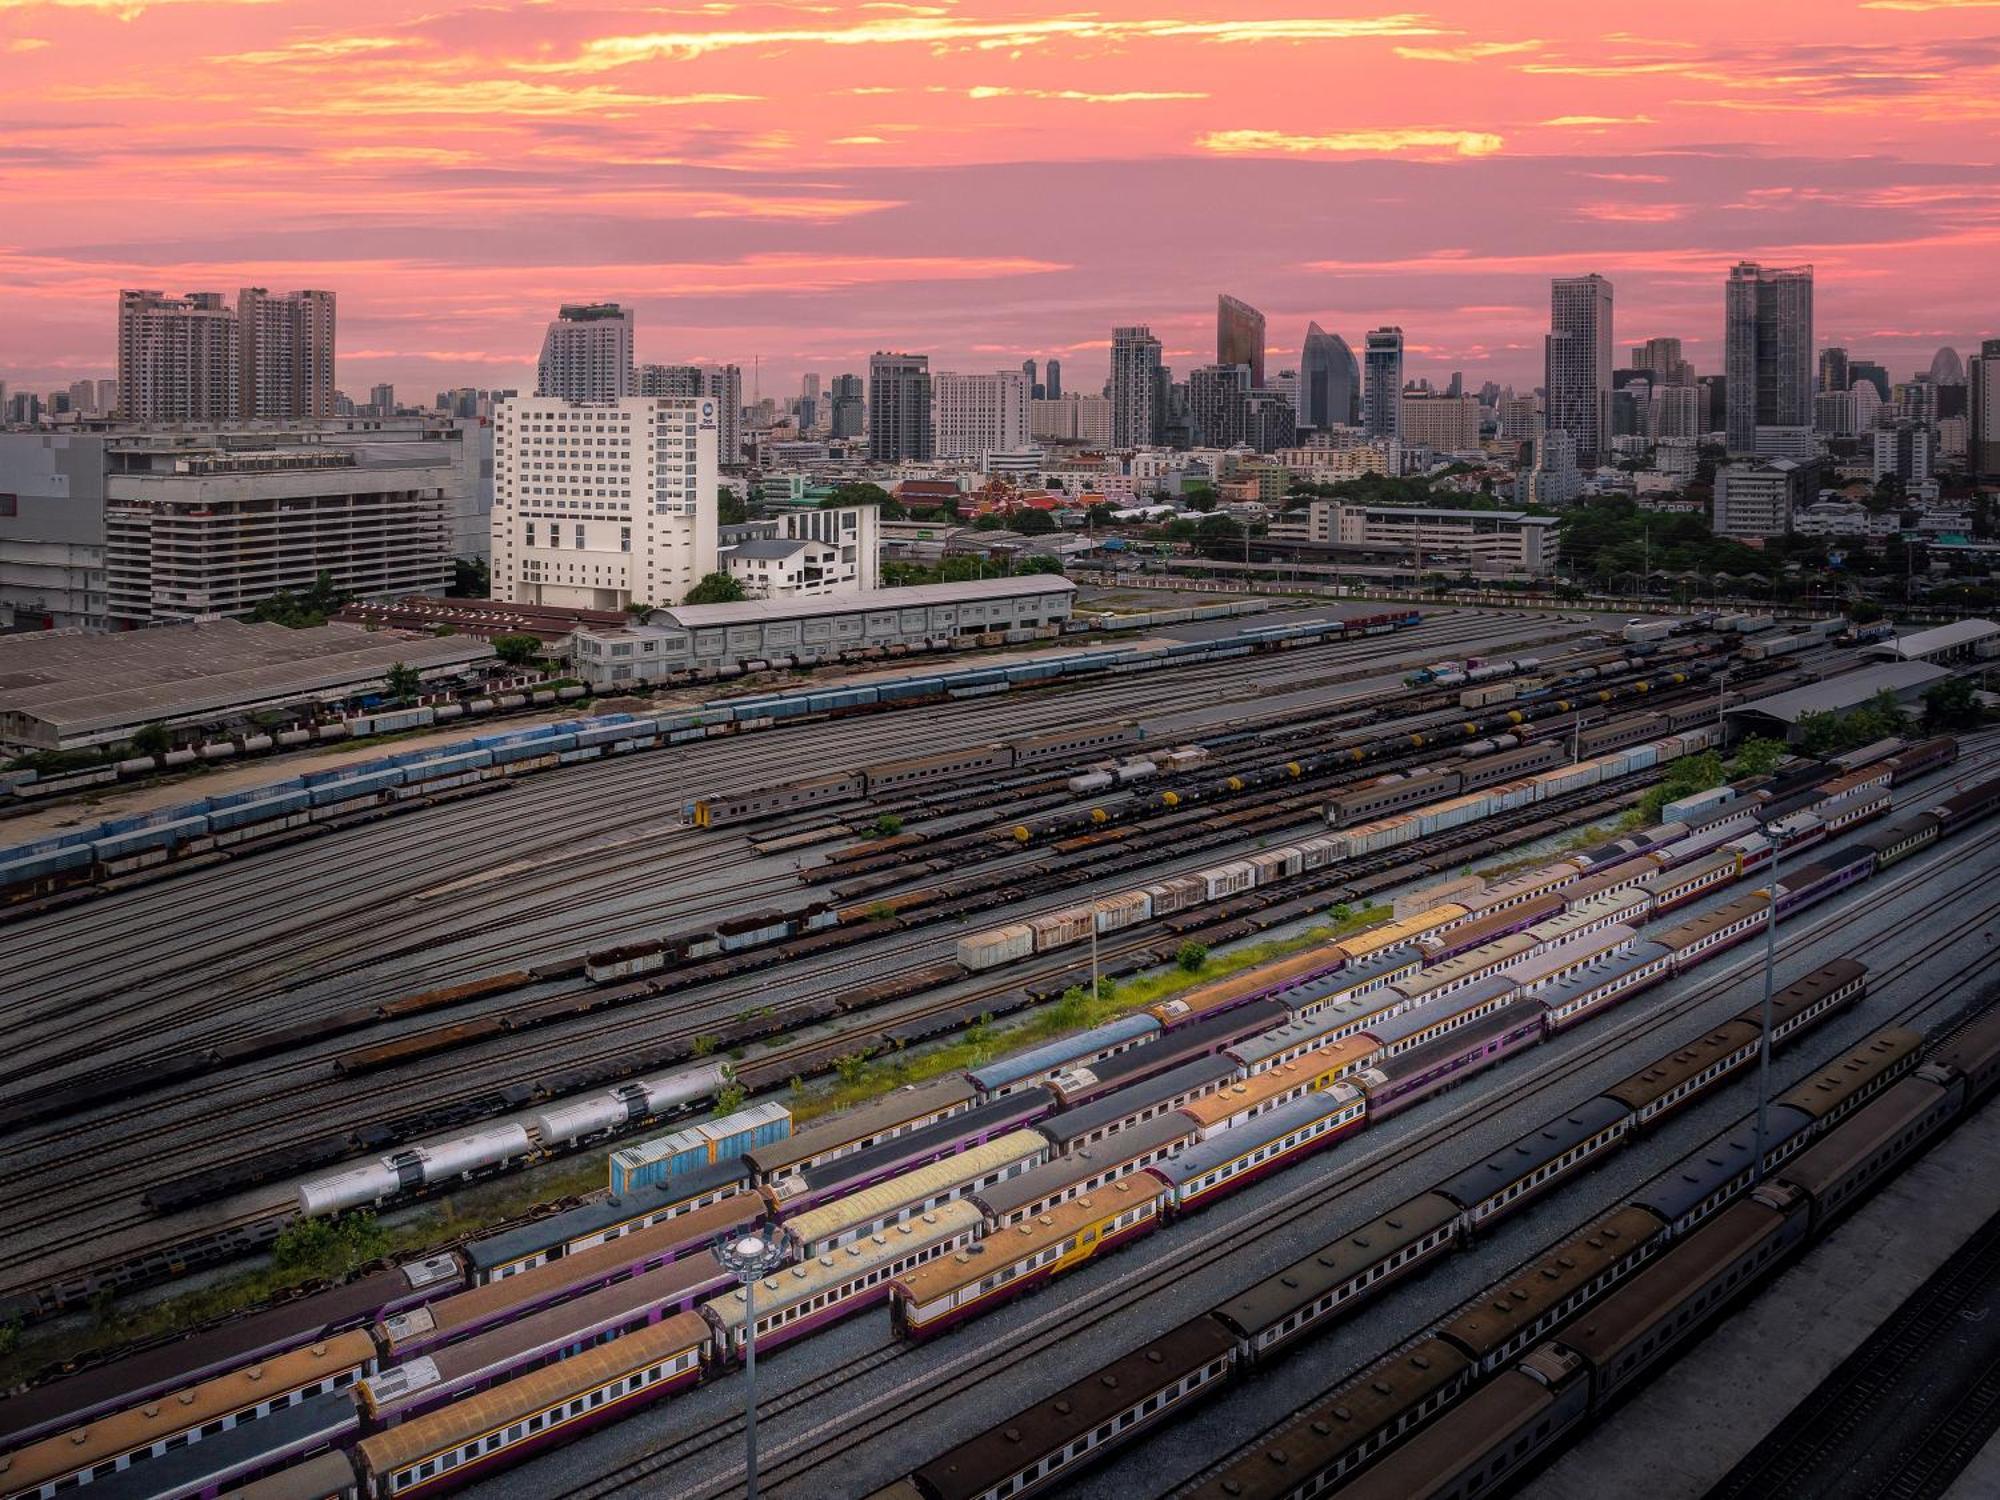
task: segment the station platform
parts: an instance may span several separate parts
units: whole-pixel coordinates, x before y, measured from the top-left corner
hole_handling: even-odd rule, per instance
[[[1992,1102],[1908,1167],[1774,1282],[1736,1312],[1522,1488],[1534,1500],[1695,1500],[1719,1482],[2000,1209],[2000,1103]],[[2000,1439],[1978,1454],[1950,1494],[1986,1497],[2000,1494]]]

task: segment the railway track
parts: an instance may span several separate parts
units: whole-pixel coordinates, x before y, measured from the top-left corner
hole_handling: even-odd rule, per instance
[[[1708,1493],[1708,1500],[1811,1500],[1834,1492],[1854,1500],[1931,1500],[1942,1495],[2000,1425],[2000,1360],[1988,1359],[1969,1384],[1941,1404],[1913,1429],[1884,1433],[1882,1419],[1903,1394],[1922,1389],[1924,1371],[1956,1327],[1988,1321],[2000,1289],[2000,1216],[1995,1217],[1890,1315],[1889,1319]],[[1865,1452],[1856,1453],[1857,1435],[1868,1434]]]
[[[1760,954],[1742,957],[1661,1007],[1629,1017],[1599,1033],[1584,1028],[1574,1049],[1549,1057],[1546,1046],[1529,1055],[1541,1066],[1507,1090],[1461,1104],[1420,1133],[1356,1160],[1331,1159],[1338,1181],[1301,1182],[1259,1209],[1257,1226],[1219,1220],[1151,1262],[1126,1266],[1102,1285],[1082,1289],[1072,1279],[1068,1295],[1010,1334],[1003,1350],[975,1344],[874,1394],[861,1396],[862,1382],[894,1368],[918,1352],[886,1335],[861,1357],[840,1369],[760,1403],[760,1419],[769,1420],[811,1405],[841,1413],[764,1448],[759,1470],[767,1487],[797,1486],[796,1493],[832,1493],[855,1488],[852,1475],[840,1473],[850,1454],[985,1384],[998,1362],[1020,1369],[1060,1344],[1110,1328],[1105,1350],[1131,1343],[1115,1334],[1120,1321],[1169,1284],[1185,1282],[1310,1218],[1317,1226],[1340,1220],[1326,1213],[1345,1195],[1380,1181],[1397,1169],[1468,1136],[1494,1116],[1528,1100],[1554,1109],[1572,1074],[1642,1038],[1652,1037],[1720,996],[1762,962]],[[1909,885],[1948,873],[2000,843],[1997,830],[1866,892],[1860,900],[1780,937],[1780,954],[1787,958],[1823,951],[1838,930],[1895,901]],[[674,1464],[741,1436],[741,1416],[728,1415],[688,1432],[643,1458],[548,1494],[567,1500],[593,1500],[644,1485],[655,1489]],[[2000,913],[1998,900],[1930,936],[1917,956],[1880,973],[1878,989],[1956,944]],[[734,1474],[672,1487],[685,1500],[716,1500],[735,1491],[741,1481]],[[1889,925],[1874,941],[1886,941],[1936,921],[1929,913],[1913,913]],[[1938,985],[1900,1011],[1897,1020],[1921,1016],[1951,985]]]
[[[351,878],[311,881],[311,890],[287,893],[307,913],[218,950],[213,941],[160,944],[159,927],[146,926],[145,958],[98,989],[78,977],[113,960],[135,929],[132,912],[105,913],[102,919],[70,917],[54,941],[30,923],[19,942],[0,942],[0,964],[17,965],[21,1000],[0,1004],[0,1020],[19,1026],[39,1009],[70,1030],[90,1006],[128,996],[151,1007],[155,1018],[162,1002],[218,988],[216,958],[262,960],[228,995],[235,1004],[297,989],[302,962],[337,954],[357,955],[381,936],[351,930],[340,937],[311,941],[330,915],[353,920],[376,907],[395,908],[413,893],[399,882],[435,879],[440,864],[491,853],[493,813],[480,810],[466,820],[475,826],[448,832],[408,858],[357,871]],[[629,800],[614,800],[609,811],[593,818],[592,809],[606,805],[603,794],[632,778],[633,768],[659,768],[660,760],[602,761],[568,770],[560,787],[534,788],[544,796],[530,809],[515,803],[498,816],[512,826],[530,826],[560,818],[567,830],[562,842],[525,855],[509,849],[509,863],[526,857],[557,865],[592,855],[591,842],[630,829]],[[182,892],[150,891],[134,905],[157,910],[161,927],[185,932],[225,926],[228,912],[247,899],[268,909],[273,903],[274,873],[261,859],[225,881],[212,900],[186,901]],[[684,787],[695,778],[716,779],[767,756],[752,737],[706,742],[695,753],[683,753],[674,781]],[[1129,700],[1130,686],[1082,688],[1032,707],[1031,723],[1006,728],[1014,734],[1075,717],[1075,706],[1098,699]],[[869,717],[818,725],[829,743],[817,754],[866,755],[866,745],[880,740],[883,729]],[[1152,710],[1213,701],[1217,668],[1200,669],[1204,680],[1154,690]],[[343,854],[371,852],[368,846],[396,852],[433,831],[405,818]],[[643,856],[591,872],[606,897],[626,896],[616,879],[644,865]],[[1275,660],[1288,669],[1322,651],[1360,662],[1361,642],[1332,643]],[[323,851],[315,847],[300,854],[309,874],[323,875]],[[414,934],[395,950],[398,955],[422,951],[423,935]],[[1424,644],[1425,653],[1460,643],[1455,632]],[[604,933],[645,918],[629,911],[612,918]],[[457,820],[451,808],[418,815],[424,823]],[[274,942],[298,938],[281,962],[271,959]],[[553,892],[573,884],[551,867],[546,887]],[[953,710],[916,709],[920,723],[941,719]],[[343,974],[371,966],[375,957],[349,964]],[[552,910],[577,905],[574,890]],[[701,755],[708,742],[728,749]],[[343,898],[354,898],[354,909],[337,908]]]

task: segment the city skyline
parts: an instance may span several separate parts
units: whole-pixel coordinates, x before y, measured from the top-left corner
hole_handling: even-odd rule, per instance
[[[397,13],[382,7],[14,0],[0,71],[36,108],[8,121],[10,233],[0,259],[1,378],[28,389],[111,372],[105,310],[121,287],[325,286],[341,297],[340,386],[531,386],[540,332],[559,303],[613,300],[634,307],[657,359],[763,368],[765,394],[796,389],[800,373],[858,369],[877,347],[929,352],[936,368],[983,369],[1059,357],[1077,391],[1102,383],[1111,327],[1147,323],[1177,370],[1208,362],[1215,293],[1225,285],[1268,316],[1272,369],[1294,368],[1309,321],[1356,343],[1369,327],[1403,326],[1411,371],[1526,386],[1540,367],[1548,279],[1597,271],[1618,283],[1621,342],[1677,336],[1700,371],[1721,369],[1722,310],[1712,286],[1736,260],[1817,266],[1816,335],[1908,375],[1942,343],[1967,350],[1989,331],[1979,270],[2000,243],[2000,182],[1990,97],[2000,36],[1979,33],[1980,8],[1937,0],[1884,0],[1693,17],[1671,41],[1611,31],[1580,3],[1467,21],[1442,10],[1305,18],[1273,9],[1052,17],[984,8],[752,6],[669,21],[642,10]],[[1342,97],[1341,127],[1330,135],[1317,102],[1328,89]]]

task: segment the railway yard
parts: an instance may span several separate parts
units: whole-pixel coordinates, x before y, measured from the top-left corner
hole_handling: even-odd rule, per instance
[[[534,775],[460,775],[454,787],[167,864],[97,865],[2,907],[0,1112],[14,1144],[0,1170],[0,1302],[31,1340],[105,1321],[105,1308],[235,1274],[301,1216],[372,1208],[390,1227],[451,1204],[460,1176],[528,1183],[512,1219],[440,1228],[425,1269],[308,1295],[287,1335],[250,1321],[96,1360],[0,1404],[1,1494],[57,1493],[82,1462],[100,1495],[396,1496],[463,1486],[496,1497],[743,1493],[740,1297],[699,1240],[774,1214],[798,1260],[759,1293],[759,1430],[765,1494],[939,1500],[1031,1493],[1123,1497],[1317,1494],[1331,1454],[1359,1493],[1416,1493],[1453,1442],[1425,1428],[1371,1470],[1367,1389],[1432,1389],[1435,1432],[1498,1430],[1512,1400],[1571,1434],[1596,1419],[1603,1328],[1560,1320],[1628,1300],[1736,1233],[1778,1258],[1825,1234],[1860,1131],[1904,1108],[1893,1166],[1972,1115],[1998,1076],[2000,732],[1882,745],[1633,813],[1677,760],[1723,750],[1731,707],[1854,666],[1830,631],[1744,639],[1722,623],[1626,638],[1602,620],[1444,608],[1388,617],[1356,605],[1163,631],[1092,673],[1030,682],[987,671],[902,691],[888,674],[740,709],[728,732],[651,730]],[[218,1383],[213,1426],[174,1443],[153,1407],[131,1443],[111,1433],[127,1408],[318,1338],[334,1353],[322,1382],[256,1421]],[[1076,1002],[1094,971],[1117,983],[1256,940],[1293,951],[1237,973],[1223,964],[1072,1039],[1044,1024],[1018,1064],[1004,1028]],[[1718,1169],[1713,1194],[1659,1187],[1753,1155],[1754,1046],[1775,838],[1781,1038],[1764,1186]],[[968,1036],[992,1040],[981,1065],[794,1128],[788,1109],[871,1058],[909,1065]],[[534,1184],[611,1155],[621,1198],[528,1214]],[[1538,1318],[1492,1290],[1526,1266],[1526,1286],[1574,1275],[1572,1300]],[[1493,1490],[1550,1450],[1546,1437],[1490,1473]],[[1475,1315],[1498,1295],[1504,1339]]]

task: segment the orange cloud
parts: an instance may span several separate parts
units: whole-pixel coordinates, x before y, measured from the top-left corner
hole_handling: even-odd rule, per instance
[[[1407,60],[1440,62],[1458,64],[1476,63],[1490,58],[1540,50],[1545,45],[1539,38],[1513,42],[1476,42],[1453,47],[1414,47],[1396,46],[1393,50],[1396,56]]]
[[[1073,89],[1053,90],[999,86],[975,86],[967,91],[969,97],[975,100],[1009,97],[1092,103],[1133,103],[1207,99],[1211,96],[1204,92],[1180,91],[1138,91],[1111,93],[1095,93]]]
[[[1197,148],[1224,155],[1265,154],[1297,155],[1314,154],[1388,154],[1411,152],[1477,157],[1498,153],[1504,145],[1503,137],[1491,133],[1428,128],[1362,129],[1323,135],[1289,134],[1273,130],[1245,129],[1211,132],[1197,139]]]
[[[753,31],[665,32],[595,38],[585,43],[578,57],[566,62],[516,63],[518,70],[530,72],[598,72],[662,57],[688,59],[736,49],[787,45],[972,47],[987,50],[1033,46],[1052,40],[1200,39],[1226,43],[1325,41],[1442,34],[1414,13],[1368,18],[1241,19],[1208,21],[1177,19],[1118,20],[1098,17],[1055,17],[998,22],[980,22],[941,17],[916,17],[843,26],[786,28]]]

